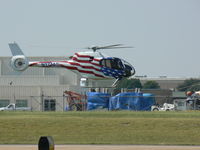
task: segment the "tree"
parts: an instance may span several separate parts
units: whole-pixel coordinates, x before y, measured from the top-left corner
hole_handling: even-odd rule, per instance
[[[143,88],[146,89],[160,89],[160,88],[159,84],[155,81],[148,81],[144,83]]]
[[[196,79],[190,78],[192,79],[185,80],[183,84],[181,84],[176,88],[180,91],[199,91],[200,89],[200,79]]]
[[[114,89],[114,93],[119,93],[121,90],[121,88],[133,89],[138,88],[142,88],[142,85],[139,79],[129,79],[125,78],[121,80],[121,82],[120,80],[116,86],[115,91]]]
[[[151,80],[150,81],[146,81],[143,86],[144,89],[160,89],[160,85],[155,81]]]

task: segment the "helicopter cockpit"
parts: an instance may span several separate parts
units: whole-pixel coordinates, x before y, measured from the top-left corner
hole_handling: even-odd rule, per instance
[[[127,77],[135,74],[135,70],[133,66],[129,63],[122,59],[121,59],[114,57],[107,57],[109,58],[105,58],[101,60],[100,65],[103,65],[101,66],[106,67],[111,69],[115,69],[123,71],[124,70],[126,75],[125,76]]]
[[[112,58],[108,57],[110,58],[105,58],[101,60],[100,65],[104,66],[105,67],[119,70],[123,70],[124,68],[122,63],[120,59],[118,58]]]
[[[133,66],[129,63],[126,61],[122,59],[121,59],[123,64],[125,68],[124,67],[126,74],[127,78],[129,76],[131,76],[135,74],[135,70]]]

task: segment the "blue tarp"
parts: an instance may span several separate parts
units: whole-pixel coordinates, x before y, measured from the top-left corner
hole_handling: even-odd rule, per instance
[[[143,99],[144,99],[142,104],[142,108],[143,106],[144,110],[148,110],[151,111],[151,106],[154,105],[155,105],[155,95],[150,93],[143,93]]]
[[[88,92],[87,95],[87,99],[88,101],[87,106],[87,110],[103,109],[105,108],[108,109],[109,103],[109,99],[111,96],[112,95],[107,93],[93,92]]]
[[[152,94],[144,93],[146,94],[140,93],[129,92],[125,93],[121,93],[117,95],[110,98],[109,105],[109,110],[129,110],[142,111],[146,111],[151,110],[151,106],[154,105],[155,101],[154,95]]]
[[[134,92],[120,93],[115,96],[110,97],[112,96],[110,94],[97,92],[89,92],[87,93],[88,101],[87,110],[103,109],[105,108],[111,110],[129,110],[142,111],[146,111],[151,110],[151,106],[155,104],[155,97],[153,94],[147,93],[136,93]]]

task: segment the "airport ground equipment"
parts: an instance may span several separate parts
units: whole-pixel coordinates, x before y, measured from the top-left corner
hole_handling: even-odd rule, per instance
[[[174,104],[164,103],[162,106],[154,105],[151,107],[151,110],[154,111],[173,111],[174,109]]]
[[[67,98],[67,102],[66,111],[72,111],[76,110],[77,111],[81,111],[86,110],[86,103],[87,105],[86,99],[86,95],[77,93],[78,92],[70,91],[65,91],[64,94]]]

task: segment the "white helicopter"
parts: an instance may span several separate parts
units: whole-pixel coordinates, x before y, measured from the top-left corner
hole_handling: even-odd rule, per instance
[[[132,48],[130,47],[126,47],[121,44],[117,44],[113,45],[99,47],[99,46],[86,47],[89,49],[93,51],[79,52],[75,53],[69,60],[55,61],[29,61],[20,48],[17,43],[13,42],[15,43],[9,43],[9,46],[11,50],[13,56],[11,60],[11,67],[16,71],[22,71],[26,70],[28,67],[59,67],[63,68],[68,69],[78,74],[83,78],[97,80],[116,79],[112,86],[116,85],[116,83],[120,80],[125,77],[129,77],[135,74],[135,70],[133,66],[131,64],[124,60],[116,57],[108,57],[99,52],[98,50],[103,49],[129,48]]]

